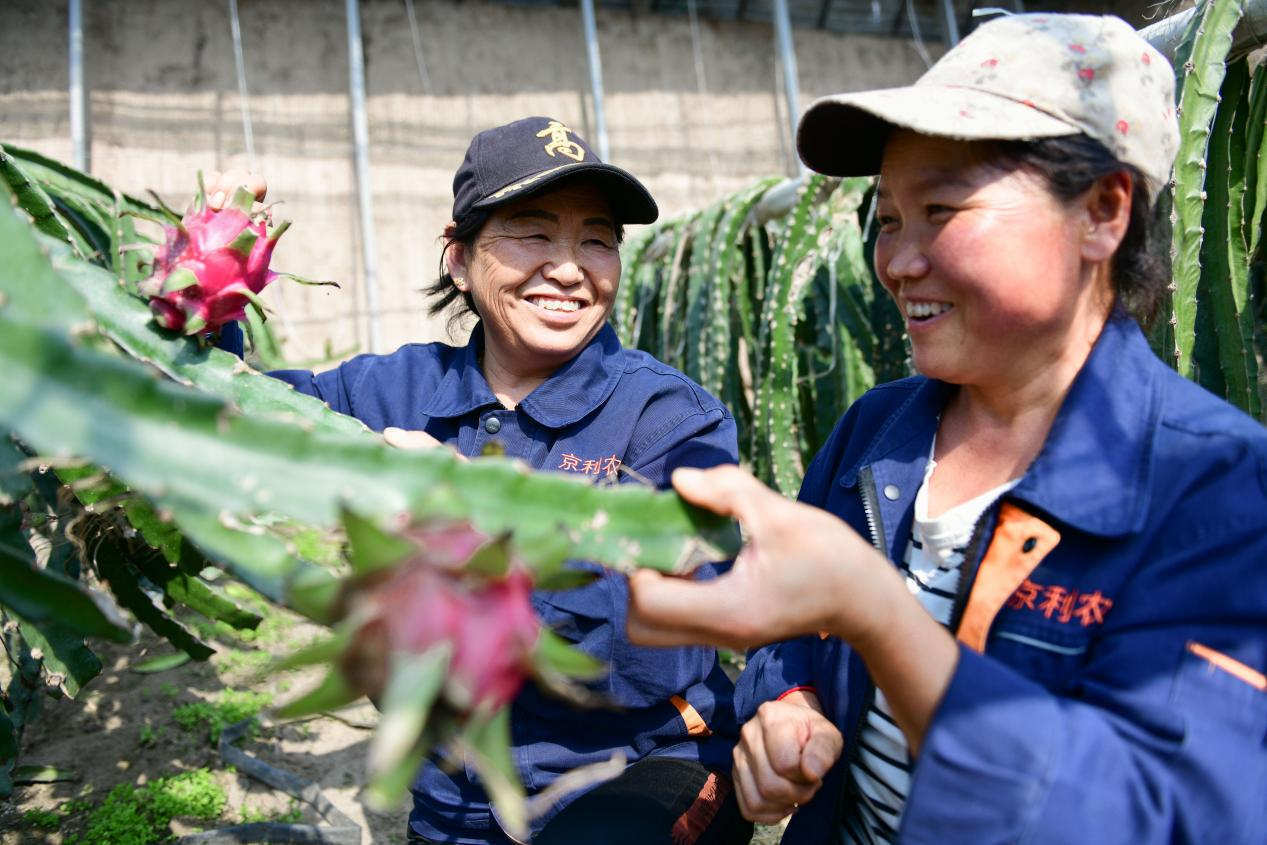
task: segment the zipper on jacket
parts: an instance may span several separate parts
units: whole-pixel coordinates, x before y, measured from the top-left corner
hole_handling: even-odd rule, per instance
[[[983,545],[986,533],[985,526],[995,518],[1001,498],[983,512],[975,525],[968,545],[965,550],[963,562],[960,569],[960,577],[947,627],[952,636],[956,634],[972,587],[975,581],[984,552]]]
[[[858,488],[871,541],[874,547],[888,559],[887,548],[872,469],[867,465],[859,471]],[[851,780],[851,758],[843,761],[842,779],[837,792],[832,820],[831,842],[843,842],[840,832],[846,795],[856,789]],[[850,733],[850,740],[846,747],[851,755],[857,747],[867,712],[873,704],[876,690],[875,684],[869,682],[866,694]]]
[[[864,514],[874,547],[887,558],[888,554],[887,545],[883,529],[883,525],[879,511],[879,503],[875,487],[874,476],[870,466],[865,466],[859,472],[859,492],[861,497]]]

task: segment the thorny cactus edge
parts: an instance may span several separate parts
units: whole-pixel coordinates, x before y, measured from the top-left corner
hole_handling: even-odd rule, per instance
[[[435,751],[466,756],[477,767],[503,822],[522,832],[528,815],[522,787],[510,760],[508,706],[528,678],[579,702],[593,699],[577,681],[591,679],[602,673],[604,666],[540,625],[532,605],[532,576],[512,552],[509,534],[491,538],[464,521],[428,521],[390,530],[346,510],[343,519],[352,571],[332,596],[333,614],[340,619],[333,636],[283,659],[280,668],[327,663],[328,675],[320,686],[282,708],[282,716],[297,716],[339,707],[366,694],[380,707],[383,715],[369,751],[370,798],[383,806],[399,799],[427,755]]]

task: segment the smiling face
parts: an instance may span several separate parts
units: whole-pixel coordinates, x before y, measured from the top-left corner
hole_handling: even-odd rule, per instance
[[[618,287],[621,268],[614,217],[603,194],[594,186],[580,181],[543,194],[518,200],[496,209],[480,231],[471,249],[455,243],[447,254],[451,274],[472,294],[485,331],[485,357],[494,356],[499,366],[525,376],[546,376],[580,352],[605,324]]]
[[[1062,202],[1053,196],[1039,177],[1020,169],[1005,170],[987,163],[980,145],[896,131],[885,147],[876,215],[880,228],[875,255],[876,273],[904,315],[918,372],[960,385],[1006,386],[1076,357],[1079,366],[1103,326],[1113,299],[1105,262],[1086,246],[1094,221],[1083,201]]]

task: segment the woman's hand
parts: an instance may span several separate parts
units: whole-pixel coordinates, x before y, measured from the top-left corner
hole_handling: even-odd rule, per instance
[[[836,726],[823,716],[816,695],[798,691],[781,700],[765,702],[743,727],[733,753],[734,764],[732,774],[740,810],[746,819],[772,825],[810,800],[820,788],[823,778],[841,755],[844,740]]]
[[[630,576],[629,637],[635,642],[650,645],[708,643],[739,649],[824,630],[851,641],[866,639],[885,626],[891,596],[911,598],[891,565],[872,546],[835,516],[816,508],[789,501],[734,465],[705,470],[678,469],[673,475],[674,487],[688,502],[738,519],[748,540],[728,574],[705,582],[668,577],[644,569]]]
[[[266,195],[267,183],[261,175],[238,169],[232,169],[222,173],[218,171],[210,171],[204,175],[204,184],[209,208],[218,212],[230,200],[238,187],[244,187],[251,191],[257,201],[262,201]]]
[[[958,647],[949,633],[924,610],[891,563],[839,519],[819,509],[785,499],[736,466],[725,466],[707,470],[677,470],[672,477],[675,488],[687,501],[721,514],[735,517],[746,532],[747,542],[728,574],[701,583],[641,569],[630,576],[630,604],[627,629],[631,641],[647,645],[715,644],[736,649],[816,632],[834,635],[848,643],[862,658],[877,686],[883,691],[913,754],[922,745],[924,734],[958,664]]]
[[[396,427],[385,427],[381,434],[388,444],[398,448],[409,450],[422,450],[436,448],[450,448],[432,436],[421,430],[407,430]],[[461,461],[467,461],[467,458],[455,449],[450,449]]]

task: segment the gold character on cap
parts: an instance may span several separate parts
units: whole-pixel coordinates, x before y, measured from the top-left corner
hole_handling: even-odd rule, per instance
[[[544,129],[536,133],[537,137],[549,137],[550,141],[544,146],[544,151],[553,158],[558,152],[579,162],[585,158],[585,151],[579,144],[568,138],[568,133],[575,134],[573,130],[558,121],[552,120]]]

